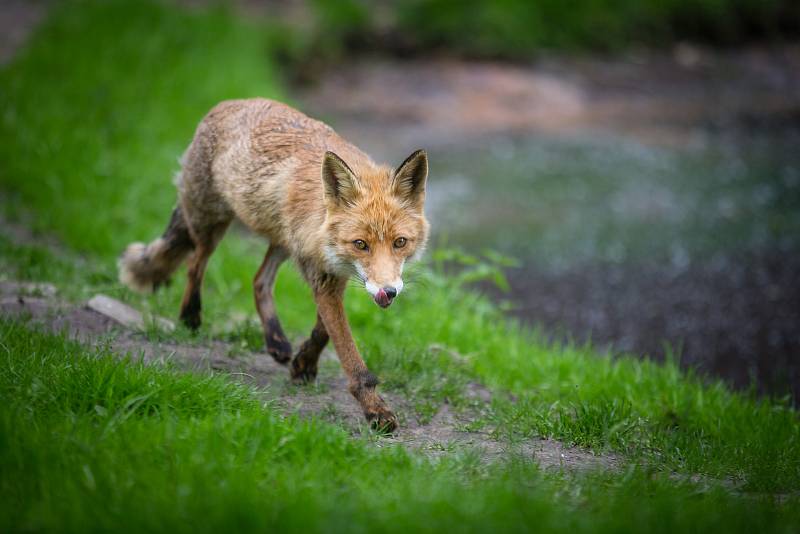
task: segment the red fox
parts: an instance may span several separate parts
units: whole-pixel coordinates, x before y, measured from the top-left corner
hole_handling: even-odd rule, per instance
[[[267,351],[279,362],[290,365],[292,379],[301,382],[315,380],[320,353],[330,337],[349,381],[349,389],[373,427],[388,431],[396,430],[397,418],[376,390],[378,379],[369,371],[355,346],[343,307],[343,294],[349,278],[359,280],[379,306],[386,309],[403,289],[402,273],[405,262],[420,256],[427,241],[429,226],[423,211],[429,159],[423,150],[416,150],[396,169],[374,163],[367,155],[335,133],[332,128],[282,103],[265,99],[223,101],[212,109],[200,123],[182,159],[182,168],[176,179],[178,199],[165,233],[150,244],[134,243],[128,246],[119,261],[119,280],[135,290],[152,291],[168,281],[171,274],[188,258],[188,280],[181,305],[180,318],[189,327],[196,330],[201,322],[201,287],[206,264],[234,217],[270,242],[266,255],[254,278],[255,303],[263,327]],[[279,322],[273,299],[273,288],[278,268],[287,258],[291,258],[313,291],[318,316],[310,336],[292,358],[292,348]]]

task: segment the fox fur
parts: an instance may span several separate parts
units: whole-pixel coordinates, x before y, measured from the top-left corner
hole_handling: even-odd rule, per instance
[[[254,281],[255,304],[261,318],[268,352],[278,361],[291,364],[291,376],[300,382],[316,378],[318,356],[331,338],[349,381],[349,388],[374,426],[390,431],[397,427],[396,417],[375,390],[378,382],[366,367],[353,342],[341,300],[348,279],[359,280],[377,303],[386,308],[403,289],[402,274],[404,264],[422,254],[430,229],[423,212],[429,163],[425,151],[416,151],[397,168],[376,164],[363,152],[336,134],[332,128],[282,103],[265,99],[223,101],[211,110],[201,122],[182,160],[182,168],[177,178],[178,202],[164,234],[149,244],[131,243],[119,260],[120,281],[138,291],[152,291],[168,281],[171,274],[186,260],[188,267],[188,280],[181,307],[181,319],[192,328],[200,326],[200,290],[207,261],[234,218],[269,241],[269,248]],[[294,356],[276,314],[272,291],[278,268],[284,260],[291,258],[313,290],[318,312],[314,330]]]

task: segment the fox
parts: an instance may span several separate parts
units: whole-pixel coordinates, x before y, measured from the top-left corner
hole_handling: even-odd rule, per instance
[[[422,256],[430,231],[424,208],[429,165],[426,151],[416,150],[396,168],[374,162],[369,156],[337,134],[330,126],[278,101],[258,98],[224,101],[212,108],[198,125],[176,175],[177,200],[164,234],[147,244],[138,242],[128,245],[119,259],[119,281],[134,290],[149,293],[168,283],[173,273],[185,262],[187,266],[187,281],[180,307],[180,320],[193,331],[201,326],[201,289],[207,262],[234,219],[268,242],[264,259],[253,280],[255,305],[263,330],[266,352],[281,364],[288,365],[292,381],[303,383],[316,380],[319,356],[331,339],[348,382],[348,387],[372,428],[393,433],[398,427],[398,418],[377,390],[379,379],[369,371],[354,341],[343,303],[345,288],[352,279],[362,286],[380,308],[388,308],[403,290],[403,266]],[[295,354],[277,315],[273,292],[278,269],[287,259],[292,261],[312,291],[316,307],[316,323]]]

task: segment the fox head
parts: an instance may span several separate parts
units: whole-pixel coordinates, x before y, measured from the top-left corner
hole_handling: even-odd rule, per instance
[[[429,226],[423,212],[428,166],[427,155],[422,149],[411,154],[397,169],[371,166],[354,170],[342,159],[332,152],[326,152],[322,167],[328,241],[325,253],[329,265],[338,272],[359,279],[379,306],[386,308],[403,289],[402,273],[405,263],[420,256],[427,241]]]

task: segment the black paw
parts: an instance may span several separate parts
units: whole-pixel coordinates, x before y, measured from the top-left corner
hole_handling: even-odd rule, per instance
[[[279,363],[286,364],[291,360],[292,354],[292,348],[290,343],[284,336],[272,333],[274,334],[267,334],[265,339],[267,352]]]
[[[190,294],[189,298],[182,303],[180,315],[180,320],[189,328],[195,332],[201,325],[201,301],[199,292],[194,291]]]
[[[313,382],[316,380],[317,372],[317,365],[310,365],[302,358],[298,356],[292,360],[291,369],[291,378],[294,383],[299,384],[304,384]]]
[[[193,331],[197,331],[201,325],[201,317],[199,313],[195,314],[182,314],[179,319],[190,329]]]
[[[386,434],[390,434],[396,431],[399,426],[398,420],[395,414],[387,407],[381,406],[374,410],[365,411],[365,415],[372,429],[380,433]]]

